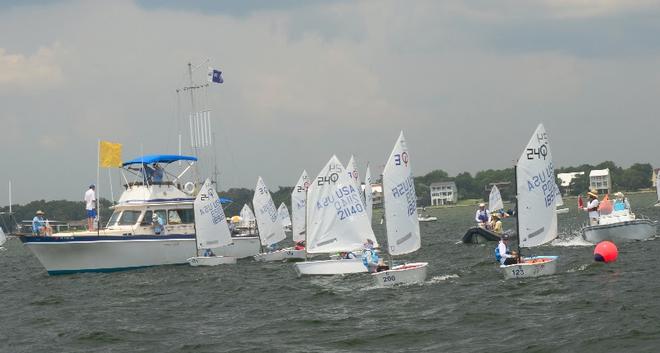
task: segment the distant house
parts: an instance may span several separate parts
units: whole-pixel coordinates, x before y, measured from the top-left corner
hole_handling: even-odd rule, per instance
[[[590,189],[596,189],[599,194],[609,194],[611,191],[611,178],[609,169],[604,169],[600,170],[591,170],[589,175]]]
[[[371,184],[372,193],[373,199],[373,207],[376,208],[381,208],[383,203],[383,197],[382,184]],[[365,187],[364,183],[362,186],[362,190],[364,191]]]
[[[573,180],[574,179],[579,175],[584,175],[584,172],[569,172],[567,173],[558,173],[557,176],[561,181],[561,185],[560,186],[564,189],[566,194],[570,194],[572,190],[571,189],[570,185]]]
[[[430,184],[431,205],[435,206],[440,205],[452,204],[457,202],[457,187],[454,181],[448,182],[438,182]]]

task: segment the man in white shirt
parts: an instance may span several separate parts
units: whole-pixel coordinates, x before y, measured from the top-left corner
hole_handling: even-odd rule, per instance
[[[597,191],[593,190],[586,193],[589,197],[589,201],[587,205],[584,210],[588,212],[589,219],[592,226],[598,224],[599,212],[598,213],[599,204]]]
[[[87,220],[88,230],[93,232],[94,228],[94,221],[97,215],[96,210],[96,205],[95,186],[93,183],[86,192],[84,198],[86,206]]]

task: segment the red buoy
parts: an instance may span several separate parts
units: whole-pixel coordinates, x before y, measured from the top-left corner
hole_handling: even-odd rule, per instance
[[[618,254],[618,250],[615,244],[609,241],[602,241],[596,245],[594,252],[594,260],[597,261],[608,263],[616,261]]]

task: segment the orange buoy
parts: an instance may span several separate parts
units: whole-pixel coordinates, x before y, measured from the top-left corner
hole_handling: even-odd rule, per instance
[[[602,241],[596,245],[594,252],[594,260],[596,261],[608,263],[616,261],[618,254],[618,250],[615,244],[609,241]]]

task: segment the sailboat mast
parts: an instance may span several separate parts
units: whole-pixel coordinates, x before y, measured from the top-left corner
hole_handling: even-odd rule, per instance
[[[393,268],[393,260],[389,250],[390,249],[389,244],[389,237],[386,237],[387,241],[387,245],[388,261],[389,268]],[[383,203],[382,201],[383,209],[383,218],[385,221],[385,228],[387,234],[387,223],[388,221],[386,215],[387,214],[386,210],[386,206],[385,197],[383,197]],[[381,188],[383,196],[384,196],[385,192],[384,171],[381,175]]]
[[[517,246],[518,256],[521,256],[520,241],[519,215],[518,208],[518,199],[517,178],[517,165],[514,165],[514,188],[515,202],[516,226],[517,242]]]

